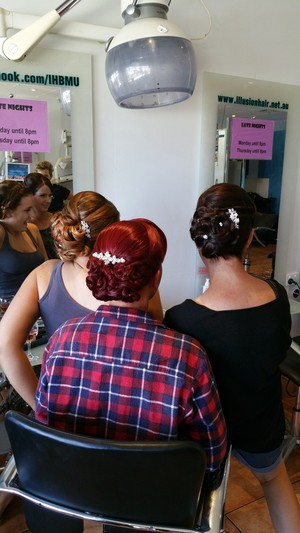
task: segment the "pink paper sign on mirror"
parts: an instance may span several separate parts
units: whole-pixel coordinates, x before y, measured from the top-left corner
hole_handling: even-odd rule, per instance
[[[231,118],[231,132],[230,155],[230,159],[257,159],[272,160],[274,129],[274,120],[262,120],[243,118]]]
[[[49,152],[48,115],[47,101],[11,99],[0,99],[0,151],[13,151],[36,152]]]

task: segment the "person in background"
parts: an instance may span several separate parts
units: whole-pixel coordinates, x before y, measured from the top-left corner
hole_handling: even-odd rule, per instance
[[[11,180],[5,180],[0,183],[0,297],[3,298],[15,294],[29,273],[46,260],[47,256],[40,233],[36,225],[29,223],[33,207],[33,196],[30,190],[22,183]]]
[[[151,221],[142,218],[114,223],[104,229],[97,238],[93,252],[88,262],[87,284],[93,295],[100,303],[100,308],[82,318],[75,318],[62,325],[52,336],[45,350],[36,397],[35,418],[42,423],[61,430],[107,439],[132,441],[192,439],[200,442],[207,453],[207,472],[212,473],[219,469],[227,451],[226,429],[215,383],[206,355],[199,343],[188,336],[176,332],[155,321],[147,311],[149,301],[158,290],[167,244],[164,233]]]
[[[47,253],[48,259],[58,258],[53,240],[51,228],[52,217],[52,213],[49,212],[49,208],[53,197],[53,187],[50,180],[46,177],[39,173],[35,172],[27,175],[24,179],[24,184],[29,188],[33,195],[34,205],[31,219],[36,224],[40,231],[44,244]]]
[[[56,183],[52,183],[52,192],[53,196],[52,201],[48,210],[52,213],[62,210],[65,204],[66,200],[72,198],[72,192],[65,187],[61,185]],[[41,174],[47,177],[51,181],[53,178],[53,171],[54,169],[52,163],[48,161],[42,161],[36,164],[36,171]]]
[[[276,281],[255,277],[244,270],[243,258],[252,240],[255,206],[246,191],[237,185],[223,183],[212,186],[200,196],[191,224],[190,234],[208,271],[210,282],[209,288],[194,300],[189,299],[167,311],[164,320],[166,325],[190,335],[202,343],[208,354],[216,380],[228,430],[228,436],[233,448],[233,453],[241,463],[249,467],[261,484],[276,533],[299,533],[300,521],[300,508],[281,455],[285,429],[285,420],[281,397],[281,376],[279,366],[285,357],[291,340],[290,335],[291,320],[289,303],[285,288]]]
[[[50,260],[34,270],[25,281],[13,300],[0,323],[0,365],[14,388],[31,407],[35,409],[35,394],[37,383],[37,378],[24,352],[23,347],[32,324],[41,316],[44,322],[48,338],[65,321],[74,317],[82,317],[98,308],[100,303],[86,286],[87,263],[98,234],[108,225],[119,220],[119,213],[115,205],[99,193],[92,191],[84,191],[72,196],[62,211],[53,215],[53,235],[61,260]],[[161,320],[163,315],[159,292],[150,300],[149,310],[154,317]]]

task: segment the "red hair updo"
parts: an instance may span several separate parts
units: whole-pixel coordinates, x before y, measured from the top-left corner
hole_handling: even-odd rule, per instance
[[[162,230],[151,221],[144,219],[132,219],[134,220],[122,221],[113,223],[101,231],[96,240],[93,251],[87,266],[89,271],[86,282],[94,297],[103,301],[120,300],[128,303],[140,300],[140,291],[149,283],[160,268],[165,256],[167,248],[166,238]]]

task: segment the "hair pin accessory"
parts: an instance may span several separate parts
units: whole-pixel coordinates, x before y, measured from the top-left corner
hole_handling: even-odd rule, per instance
[[[92,238],[91,237],[90,227],[89,224],[85,221],[84,220],[80,222],[81,227],[85,233],[88,238]]]
[[[114,255],[111,255],[110,252],[106,251],[104,254],[101,252],[99,253],[95,252],[91,255],[96,258],[103,261],[105,265],[112,264],[120,263],[124,263],[125,261],[125,259],[123,257],[119,258]]]
[[[223,227],[223,223],[221,222],[219,222],[219,226],[222,227]]]
[[[237,211],[233,208],[229,208],[231,209],[228,209],[226,213],[227,213],[230,219],[234,224],[235,228],[238,229],[239,227],[239,217]]]
[[[208,239],[208,235],[206,234],[204,234],[203,237],[203,239],[207,240]]]

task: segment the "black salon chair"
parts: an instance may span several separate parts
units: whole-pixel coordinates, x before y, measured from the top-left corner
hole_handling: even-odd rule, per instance
[[[283,450],[283,457],[285,461],[289,456],[297,444],[300,444],[300,336],[298,336],[293,338],[291,346],[288,350],[285,360],[281,363],[280,368],[281,374],[296,385],[296,394],[291,416],[291,420],[286,422],[286,432]]]
[[[32,533],[83,532],[83,520],[93,520],[103,523],[108,530],[118,531],[122,527],[132,527],[154,532],[183,531],[187,533],[204,532],[219,533],[223,532],[224,507],[230,461],[230,450],[225,461],[218,489],[205,490],[205,474],[206,456],[200,444],[192,441],[127,442],[98,439],[63,432],[47,427],[20,413],[9,411],[4,419],[14,455],[10,460],[0,478],[0,491],[10,492],[22,497],[28,527]]]

